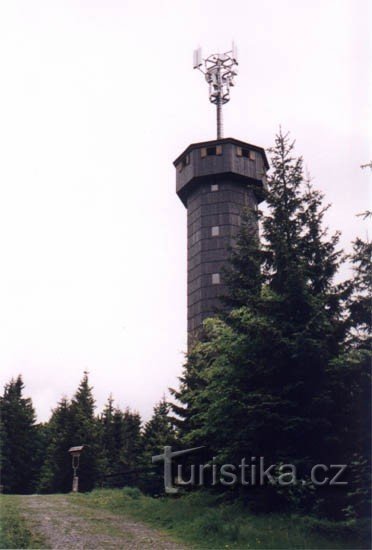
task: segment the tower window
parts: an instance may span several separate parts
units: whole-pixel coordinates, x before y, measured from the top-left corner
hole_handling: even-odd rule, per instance
[[[212,284],[220,284],[220,274],[218,273],[213,273],[212,276]]]
[[[189,164],[190,164],[190,155],[185,155],[181,161],[178,165],[178,168],[180,172]]]
[[[214,146],[201,148],[201,157],[204,158],[207,156],[216,156],[222,155],[222,146],[218,145],[216,146]]]
[[[185,156],[182,161],[182,165],[185,166],[189,164],[190,162],[190,155],[189,154],[185,155]]]
[[[217,184],[211,184],[211,191],[214,192],[219,190],[219,185]]]
[[[220,229],[219,226],[213,226],[211,229],[211,235],[212,237],[219,236],[220,233],[219,230]]]
[[[252,161],[256,159],[256,155],[255,151],[250,150],[246,148],[238,147],[237,146],[236,151],[237,156],[247,158]]]

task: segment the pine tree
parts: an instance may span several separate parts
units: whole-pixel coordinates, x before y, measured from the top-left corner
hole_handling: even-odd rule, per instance
[[[1,433],[2,439],[1,444],[2,452],[1,477],[5,493],[29,493],[34,490],[37,482],[38,471],[40,459],[40,452],[39,431],[37,426],[35,413],[31,399],[23,397],[24,385],[20,374],[16,380],[12,379],[4,388],[4,393],[0,400]]]

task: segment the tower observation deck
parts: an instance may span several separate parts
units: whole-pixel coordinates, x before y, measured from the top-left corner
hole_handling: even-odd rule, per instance
[[[266,172],[269,167],[265,152],[263,148],[232,138],[222,138],[222,111],[218,112],[223,103],[218,97],[218,87],[214,90],[212,81],[212,90],[217,108],[217,140],[191,144],[173,161],[176,169],[176,191],[187,210],[187,227],[188,299],[187,303],[189,344],[196,337],[204,319],[214,315],[221,306],[220,297],[227,291],[223,282],[223,270],[229,259],[241,221],[242,212],[246,209],[256,210],[259,203],[263,200],[266,187]],[[234,46],[232,52],[210,56],[215,58],[222,57],[226,60],[227,54],[232,53],[237,64]],[[201,62],[201,55],[198,51],[194,57],[194,66]],[[218,82],[222,79],[217,75],[214,80]],[[226,97],[226,88],[220,92]],[[211,77],[206,76],[206,80],[210,84]],[[229,64],[229,75],[233,71]]]

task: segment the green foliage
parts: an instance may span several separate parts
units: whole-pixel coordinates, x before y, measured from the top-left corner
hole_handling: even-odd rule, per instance
[[[245,505],[239,499],[232,504],[225,502],[218,496],[202,490],[179,497],[152,498],[145,495],[130,497],[127,490],[96,490],[88,494],[73,496],[74,502],[96,509],[104,509],[135,518],[167,532],[175,539],[194,548],[232,548],[247,549],[251,548],[274,549],[341,549],[370,548],[370,534],[365,523],[358,521],[339,522],[320,520],[310,516],[291,515],[282,513],[258,515],[250,513]]]
[[[67,452],[73,441],[70,403],[66,398],[62,398],[60,402],[53,411],[52,415],[47,427],[46,446],[46,454],[44,463],[42,468],[38,490],[42,492],[68,492],[71,488],[72,478],[71,459]]]
[[[288,463],[296,466],[298,478],[305,477],[314,464],[348,464],[356,451],[360,453],[355,430],[366,436],[366,427],[358,426],[367,410],[358,410],[359,397],[368,403],[367,388],[368,376],[364,358],[345,355],[345,344],[350,328],[350,320],[346,308],[354,287],[348,283],[336,284],[334,278],[344,257],[337,249],[339,234],[329,237],[322,224],[327,207],[322,206],[323,197],[304,176],[302,157],[294,158],[294,144],[280,132],[271,151],[273,170],[267,195],[268,213],[261,217],[262,243],[260,247],[255,234],[254,213],[247,213],[244,218],[230,266],[225,276],[228,292],[223,301],[233,309],[219,319],[205,320],[202,338],[190,349],[179,390],[172,392],[178,401],[173,408],[179,419],[181,435],[185,444],[206,445],[219,462],[239,464],[242,457],[263,456],[268,464]],[[246,488],[246,497],[256,508],[270,510],[301,506],[311,508],[316,501],[320,513],[340,515],[348,500],[347,491],[324,488],[314,491],[307,489],[282,491],[272,487]],[[366,277],[362,274],[353,304],[365,296]]]
[[[106,487],[128,485],[132,485],[138,483],[138,467],[139,469],[142,450],[141,427],[141,419],[138,413],[132,411],[128,408],[123,411],[114,407],[111,395],[100,419],[100,423],[102,432],[102,447],[104,455],[104,472],[105,478],[103,482]]]
[[[71,402],[63,398],[53,412],[47,430],[47,437],[46,458],[42,469],[39,490],[43,492],[67,492],[71,490],[72,476],[71,458],[67,450],[74,445],[86,445],[81,456],[78,474],[80,490],[91,490],[99,481],[103,463],[102,448],[100,442],[100,425],[94,415],[94,400],[87,373],[84,373],[83,378]]]
[[[9,384],[5,384],[4,393],[0,400],[0,413],[1,423],[0,427],[1,443],[1,476],[5,493],[30,493],[35,489],[41,458],[41,428],[36,425],[35,414],[31,399],[23,397],[24,384],[20,375],[16,380],[12,379]]]
[[[139,499],[142,495],[142,494],[139,488],[135,487],[124,487],[122,491],[122,494],[132,499]]]
[[[0,495],[0,513],[1,517],[0,528],[0,548],[13,549],[47,548],[47,547],[42,539],[31,532],[24,520],[20,515],[19,511],[18,498],[12,495]]]
[[[357,238],[353,244],[353,253],[350,257],[354,271],[354,276],[351,282],[352,294],[349,304],[350,324],[352,329],[351,340],[353,344],[366,349],[371,349],[372,319],[371,310],[372,312],[372,242]]]
[[[88,376],[85,372],[83,378],[71,402],[71,437],[72,445],[86,445],[80,459],[79,476],[79,486],[82,491],[89,490],[99,483],[101,469],[101,461],[103,460],[102,449],[100,442],[101,438],[101,427],[94,414],[95,408],[95,403],[91,387],[89,385]]]
[[[216,509],[207,510],[203,515],[196,518],[192,521],[191,526],[192,530],[202,539],[205,537],[211,538],[219,541],[236,542],[240,539],[240,526],[238,520],[230,518],[228,521],[223,521],[221,509],[215,508]]]
[[[163,467],[162,463],[152,464],[151,460],[152,456],[163,452],[164,446],[173,446],[177,443],[176,431],[172,420],[169,414],[169,406],[164,397],[154,408],[152,418],[145,424],[142,436],[142,448],[141,463],[142,471],[137,482],[145,493],[154,494],[161,494],[164,490]]]
[[[230,291],[226,295],[222,296],[223,303],[230,309],[237,308],[249,304],[253,308],[259,295],[264,280],[261,270],[261,266],[264,258],[263,253],[258,236],[258,221],[262,216],[260,211],[254,211],[247,209],[243,212],[241,219],[241,227],[236,239],[235,245],[231,252],[230,265],[225,269],[223,274],[225,283]]]
[[[164,446],[174,444],[176,440],[176,432],[169,414],[169,406],[164,397],[154,408],[152,418],[144,425],[143,436],[143,445],[144,451],[150,454],[156,454],[162,451]]]

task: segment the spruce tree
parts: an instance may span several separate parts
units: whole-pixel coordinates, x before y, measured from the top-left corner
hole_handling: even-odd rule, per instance
[[[117,457],[115,439],[113,418],[114,416],[114,401],[111,393],[100,417],[101,430],[102,436],[102,449],[104,458],[103,459],[102,467],[105,476],[111,477],[114,472],[114,466]],[[105,484],[110,486],[111,478],[108,482],[106,477]]]
[[[93,396],[92,387],[89,386],[88,373],[85,371],[83,377],[71,403],[71,423],[72,427],[71,436],[71,446],[80,445],[86,446],[80,458],[79,477],[79,486],[82,491],[90,490],[101,483],[101,477],[104,466],[104,456],[101,444],[101,426],[94,413],[95,409],[95,401]]]
[[[163,447],[167,445],[173,445],[176,440],[176,432],[172,420],[169,415],[169,405],[163,396],[163,399],[154,407],[152,416],[149,421],[145,424],[142,436],[144,450],[150,454],[156,454],[163,451]]]
[[[152,418],[145,424],[142,436],[142,448],[140,486],[145,492],[152,494],[158,494],[164,491],[163,466],[156,464],[152,465],[152,455],[161,454],[164,450],[164,446],[174,446],[177,441],[175,428],[169,414],[169,406],[164,397],[154,408]]]
[[[241,217],[241,226],[236,239],[234,247],[231,251],[229,266],[224,270],[223,277],[228,289],[228,293],[222,297],[222,303],[227,307],[227,311],[248,304],[253,307],[260,292],[263,282],[263,277],[261,268],[263,259],[259,240],[258,225],[258,221],[261,217],[262,213],[251,209],[245,209]]]
[[[100,423],[102,428],[102,444],[105,460],[105,464],[104,468],[106,477],[104,482],[105,486],[110,486],[137,485],[141,458],[141,419],[139,414],[127,408],[123,411],[118,407],[114,407],[114,403],[111,395],[105,407],[100,419]]]
[[[68,452],[70,447],[81,445],[85,446],[80,458],[80,464],[77,474],[79,478],[79,490],[83,491],[90,490],[100,484],[105,465],[104,456],[101,440],[101,424],[94,414],[95,404],[92,389],[89,384],[88,373],[84,372],[83,377],[70,403],[65,397],[53,411],[52,416],[47,427],[47,440],[46,457],[42,470],[39,489],[44,492],[67,492],[71,490],[73,473],[71,461],[71,457]]]
[[[348,305],[349,309],[351,332],[351,340],[354,346],[370,349],[371,344],[372,324],[372,241],[357,238],[353,244],[353,252],[350,257],[354,272],[354,276],[351,282],[352,287],[352,291]]]
[[[122,431],[121,429],[122,444],[120,448],[120,464],[124,471],[133,471],[133,475],[128,478],[128,482],[131,484],[136,485],[139,477],[136,473],[139,467],[141,452],[141,418],[138,412],[131,411],[128,407],[123,413],[122,422]]]
[[[264,456],[268,463],[286,462],[296,465],[299,477],[305,474],[314,463],[326,463],[337,431],[327,416],[331,408],[326,380],[328,367],[342,351],[347,327],[343,310],[348,291],[345,285],[336,285],[333,281],[343,256],[337,249],[338,234],[328,237],[323,225],[323,218],[326,208],[322,204],[323,196],[304,178],[302,157],[294,157],[294,144],[280,132],[271,151],[272,172],[267,193],[268,212],[262,219],[262,243],[258,246],[248,217],[243,221],[230,269],[225,276],[232,312],[221,320],[210,320],[205,323],[206,336],[189,354],[180,390],[174,394],[181,403],[177,412],[184,416],[188,441],[207,445],[220,460],[238,463],[243,456]],[[198,350],[197,374],[195,371],[194,349]],[[271,506],[276,501],[269,490]]]
[[[71,405],[67,398],[63,397],[53,411],[50,419],[46,427],[46,435],[45,458],[42,468],[38,490],[42,492],[52,493],[67,492],[71,491],[72,481],[72,473],[71,458],[67,451],[74,443],[72,422]]]
[[[217,356],[211,344],[206,350],[209,343],[208,332],[204,326],[201,341],[196,341],[189,352],[184,367],[182,375],[179,378],[180,384],[179,388],[170,388],[169,391],[176,401],[171,404],[171,410],[173,414],[172,421],[176,428],[182,444],[186,444],[190,440],[195,441],[196,430],[200,427],[200,416],[199,403],[197,399],[199,394],[204,394],[207,383],[204,379],[204,368]],[[208,351],[212,351],[210,357]],[[204,339],[206,341],[204,346]]]
[[[110,456],[114,456],[116,450],[114,430],[113,420],[114,414],[114,401],[111,393],[105,406],[100,419],[102,426],[102,443],[105,450],[106,454]]]
[[[1,467],[1,476],[4,493],[29,493],[35,490],[37,481],[40,456],[39,430],[36,424],[36,417],[31,399],[23,397],[24,384],[20,375],[16,379],[12,379],[5,387],[3,395],[0,399],[1,437],[1,456],[2,460]]]
[[[347,456],[349,467],[348,489],[344,510],[349,517],[364,515],[368,516],[370,512],[371,500],[371,433],[372,429],[371,420],[371,366],[372,354],[371,350],[372,330],[371,324],[372,298],[372,245],[370,241],[357,238],[353,244],[353,251],[350,258],[353,269],[353,277],[349,282],[350,295],[347,304],[347,320],[349,329],[345,349],[333,363],[329,370],[330,379],[334,389],[333,394],[332,423],[339,428],[339,453]]]

